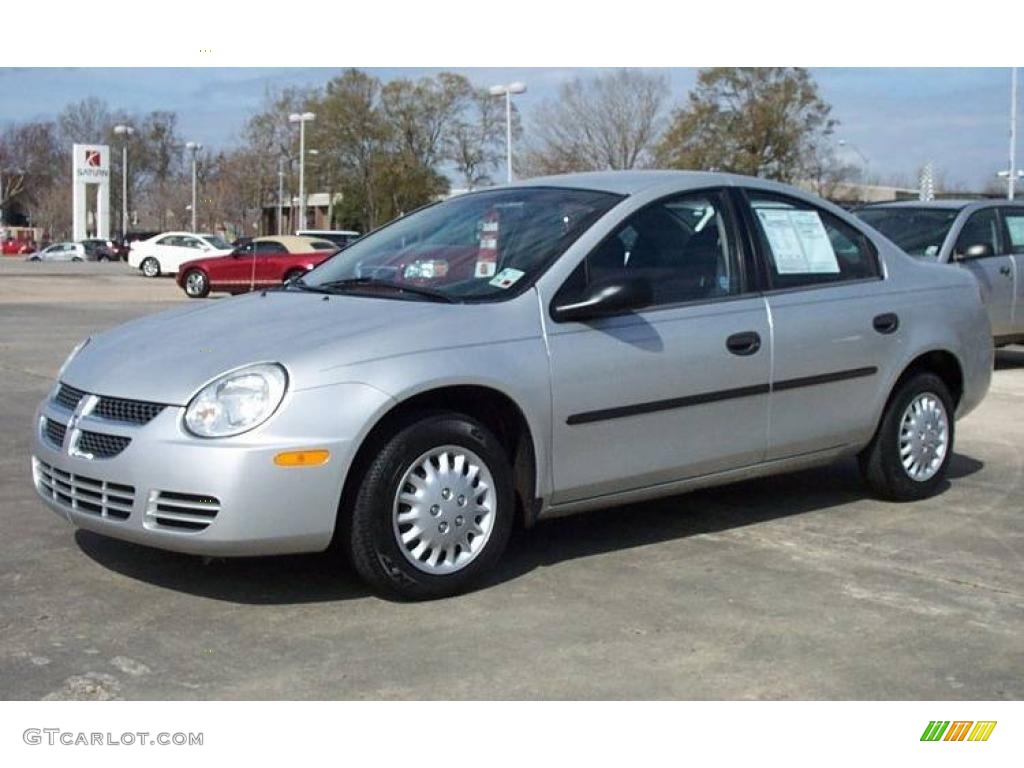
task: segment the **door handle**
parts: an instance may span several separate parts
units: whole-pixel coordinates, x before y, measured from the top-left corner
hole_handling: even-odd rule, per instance
[[[897,314],[893,313],[883,313],[873,318],[873,326],[876,331],[882,334],[890,334],[896,331],[899,326],[899,319]]]
[[[741,356],[746,356],[754,354],[760,349],[761,343],[761,338],[758,333],[752,331],[733,334],[726,339],[726,348],[733,354]]]
[[[1001,266],[999,270],[1001,274],[1008,276],[1010,276],[1011,272],[1011,268],[1009,266],[1003,265],[1005,266]]]

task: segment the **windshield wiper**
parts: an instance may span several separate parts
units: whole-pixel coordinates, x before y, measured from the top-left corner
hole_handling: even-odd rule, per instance
[[[441,301],[447,303],[460,303],[457,299],[440,291],[424,287],[402,284],[369,276],[330,281],[314,286],[302,285],[309,290],[320,290],[331,293],[364,286],[381,287],[425,297],[435,301]]]

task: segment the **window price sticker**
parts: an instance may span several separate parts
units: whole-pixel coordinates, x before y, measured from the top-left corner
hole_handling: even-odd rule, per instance
[[[841,270],[827,233],[818,213],[814,211],[770,209],[759,209],[757,212],[772,250],[777,271],[781,274],[837,273]]]

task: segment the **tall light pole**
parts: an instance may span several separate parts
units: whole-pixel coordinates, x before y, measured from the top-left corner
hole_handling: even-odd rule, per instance
[[[1011,116],[1010,121],[1009,170],[1007,182],[1008,186],[1008,190],[1007,194],[1008,200],[1014,200],[1015,196],[1015,186],[1018,175],[1016,167],[1016,152],[1017,96],[1017,68],[1013,67],[1011,71]]]
[[[284,157],[279,157],[278,180],[278,194],[277,217],[277,233],[279,236],[283,234],[282,228],[283,206],[283,192],[284,178],[285,174],[283,169],[284,163]]]
[[[192,194],[191,217],[191,233],[197,233],[197,153],[203,148],[200,143],[190,141],[186,143],[186,149],[190,151],[192,155]]]
[[[294,123],[299,123],[300,129],[300,154],[299,177],[299,219],[298,230],[306,229],[306,204],[304,180],[304,160],[305,150],[304,141],[305,123],[315,120],[315,114],[311,112],[293,113],[289,115],[289,122]]]
[[[865,176],[866,177],[868,168],[870,161],[864,152],[856,145],[842,138],[837,141],[837,144],[841,147],[848,148],[854,152],[861,160]]]
[[[123,137],[122,154],[122,200],[121,223],[121,235],[122,241],[125,237],[127,232],[128,210],[128,142],[130,137],[134,132],[134,127],[122,124],[114,126],[113,131],[116,135]]]
[[[507,182],[511,183],[513,179],[512,154],[512,130],[511,107],[511,98],[512,94],[520,94],[526,92],[526,85],[521,82],[514,82],[509,84],[490,86],[489,93],[493,96],[505,96],[506,116],[506,150]]]

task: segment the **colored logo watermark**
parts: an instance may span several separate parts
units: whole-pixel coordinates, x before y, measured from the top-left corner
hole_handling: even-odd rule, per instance
[[[988,741],[998,721],[930,721],[921,737],[920,741]]]

